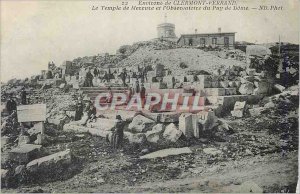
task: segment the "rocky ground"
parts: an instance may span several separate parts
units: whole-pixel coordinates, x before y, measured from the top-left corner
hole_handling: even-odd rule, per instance
[[[189,146],[193,153],[152,159],[139,159],[146,146],[131,145],[126,141],[124,151],[113,151],[104,138],[97,137],[86,134],[76,134],[53,130],[55,126],[47,126],[48,142],[44,149],[50,154],[67,148],[71,149],[75,159],[69,169],[62,172],[51,180],[58,180],[53,182],[42,178],[36,182],[23,184],[13,189],[2,189],[2,192],[245,192],[250,185],[258,191],[271,192],[280,192],[284,191],[295,192],[298,168],[298,135],[297,116],[296,112],[290,111],[289,122],[290,126],[289,131],[291,139],[289,143],[287,156],[283,158],[281,154],[280,141],[282,132],[274,130],[283,126],[286,121],[273,119],[281,110],[275,109],[261,116],[236,119],[231,117],[223,119],[233,128],[233,133],[224,137],[227,141],[202,138],[198,141],[191,141]],[[148,147],[149,151],[154,151],[159,148]]]

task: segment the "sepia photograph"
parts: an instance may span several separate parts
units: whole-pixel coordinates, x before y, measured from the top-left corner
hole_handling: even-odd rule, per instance
[[[1,135],[1,193],[298,193],[299,103],[299,20],[300,2],[295,0],[56,0],[0,0]]]

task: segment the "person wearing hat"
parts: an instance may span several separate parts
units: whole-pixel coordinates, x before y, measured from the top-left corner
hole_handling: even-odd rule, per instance
[[[112,137],[112,139],[111,144],[114,149],[118,149],[122,147],[123,145],[124,130],[124,126],[125,124],[120,115],[117,115],[116,117],[116,121],[113,132]]]
[[[27,94],[24,87],[23,87],[21,91],[21,96],[20,94],[21,98],[21,103],[22,105],[26,105],[27,103]]]
[[[16,101],[12,99],[12,96],[10,96],[9,95],[8,100],[6,104],[6,109],[8,112],[10,116],[14,111],[17,111],[17,105]]]

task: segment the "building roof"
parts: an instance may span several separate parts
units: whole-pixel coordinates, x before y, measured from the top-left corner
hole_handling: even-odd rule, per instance
[[[181,34],[181,35],[177,42],[179,42],[180,41],[182,37],[189,36],[187,37],[196,36],[211,35],[219,35],[230,34],[234,34],[237,32],[217,32],[215,33],[204,33],[190,34]]]
[[[219,35],[224,34],[234,34],[237,32],[217,32],[215,33],[204,33],[190,34],[183,34],[180,36],[190,36],[205,35],[216,35],[221,34]]]

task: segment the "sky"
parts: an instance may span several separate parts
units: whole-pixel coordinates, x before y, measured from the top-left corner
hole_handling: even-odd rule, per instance
[[[63,61],[85,56],[90,56],[108,52],[114,54],[121,45],[153,39],[157,37],[156,26],[165,20],[164,16],[167,15],[167,22],[174,23],[176,35],[192,33],[197,29],[198,33],[216,32],[219,27],[225,32],[237,32],[236,41],[246,41],[259,43],[276,42],[280,34],[281,41],[295,43],[299,43],[299,0],[238,0],[238,5],[256,7],[261,4],[274,4],[283,6],[283,11],[259,11],[255,10],[245,11],[99,11],[92,11],[92,6],[111,5],[122,5],[120,0],[109,1],[86,1],[72,0],[66,1],[26,0],[0,1],[1,15],[0,21],[1,29],[1,56],[0,60],[1,70],[1,81],[6,81],[13,78],[23,78],[40,73],[41,70],[46,69],[49,61],[53,61],[57,65],[61,65]],[[129,1],[129,4],[137,4],[138,2]]]

